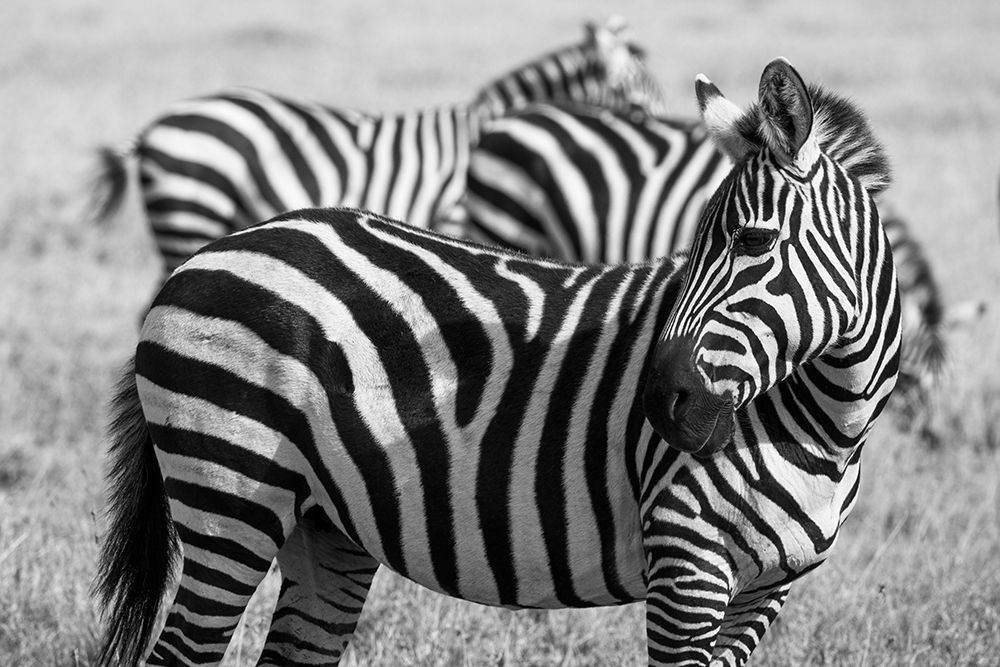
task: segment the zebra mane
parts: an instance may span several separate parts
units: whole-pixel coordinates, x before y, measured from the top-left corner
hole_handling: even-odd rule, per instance
[[[838,163],[853,176],[873,195],[877,194],[887,189],[891,182],[891,171],[888,158],[884,148],[873,132],[866,116],[855,103],[848,99],[828,91],[818,84],[811,84],[808,89],[813,108],[813,131],[822,152]],[[743,138],[757,146],[765,145],[764,137],[765,123],[759,103],[753,103],[736,122],[735,128]]]
[[[520,100],[511,99],[505,100],[507,104],[521,104],[530,101],[529,96],[547,75],[546,66],[557,64],[556,70],[568,78],[580,78],[587,70],[597,67],[599,61],[593,44],[585,42],[567,45],[553,50],[537,58],[527,61],[507,72],[490,80],[479,88],[470,104],[472,108],[491,105],[495,102],[494,98],[514,95],[524,98]]]

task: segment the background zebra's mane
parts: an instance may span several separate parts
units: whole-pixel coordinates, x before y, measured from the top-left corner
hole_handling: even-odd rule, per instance
[[[854,176],[873,196],[887,189],[891,182],[891,170],[885,149],[875,136],[865,115],[855,103],[846,98],[827,91],[817,83],[808,86],[813,109],[813,131],[823,152]],[[759,103],[753,103],[736,123],[736,127],[742,137],[756,146],[764,146],[763,120]]]

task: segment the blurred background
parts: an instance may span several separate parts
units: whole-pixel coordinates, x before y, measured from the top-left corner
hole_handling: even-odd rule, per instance
[[[99,634],[99,615],[87,595],[102,531],[104,427],[108,390],[135,343],[137,320],[158,279],[161,265],[133,188],[123,215],[107,228],[85,224],[86,192],[96,167],[93,150],[100,144],[121,145],[176,100],[243,84],[340,107],[392,111],[469,100],[483,83],[553,48],[581,41],[584,21],[622,14],[632,25],[674,115],[694,118],[693,76],[703,71],[738,105],[754,100],[761,68],[774,56],[785,55],[807,79],[854,98],[869,115],[894,164],[895,182],[887,195],[928,254],[947,303],[970,298],[988,303],[984,317],[951,335],[951,369],[933,418],[942,440],[933,448],[884,418],[864,451],[863,492],[831,560],[799,585],[753,661],[753,665],[987,665],[1000,663],[1000,272],[1000,3],[979,0],[810,3],[749,1],[597,2],[391,3],[385,0],[211,3],[182,0],[156,4],[108,0],[7,0],[0,5],[0,345],[0,665],[88,664]],[[634,665],[645,661],[642,606],[581,612],[515,613],[454,602],[386,575],[378,580],[345,665]],[[269,581],[240,631],[229,664],[254,664],[274,591]]]

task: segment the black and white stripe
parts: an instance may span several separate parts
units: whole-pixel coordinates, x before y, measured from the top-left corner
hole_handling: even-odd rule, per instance
[[[538,104],[491,124],[472,153],[466,195],[451,215],[459,215],[454,232],[478,241],[509,247],[533,254],[566,260],[616,263],[665,256],[688,246],[707,200],[732,167],[730,161],[715,146],[700,122],[646,116],[642,118],[583,105]]]
[[[214,242],[177,269],[154,300],[114,410],[111,523],[97,588],[112,616],[102,659],[135,663],[145,649],[178,542],[184,546],[181,584],[148,664],[203,664],[220,659],[243,607],[276,556],[284,581],[264,653],[267,664],[336,664],[350,639],[374,571],[380,563],[432,589],[482,603],[522,608],[583,607],[646,599],[651,664],[742,664],[780,608],[792,580],[822,562],[856,493],[858,449],[894,382],[899,314],[893,269],[866,185],[831,157],[820,156],[799,189],[783,188],[775,222],[784,232],[771,257],[754,261],[787,277],[797,299],[813,305],[813,285],[786,257],[806,257],[833,271],[840,302],[856,305],[857,318],[827,318],[822,337],[866,345],[872,356],[832,368],[829,360],[847,348],[797,347],[790,362],[779,345],[739,352],[739,331],[710,352],[729,355],[716,377],[729,378],[740,403],[714,415],[713,425],[731,425],[708,445],[694,441],[700,413],[678,396],[667,402],[667,379],[690,379],[690,362],[668,350],[675,335],[699,335],[705,315],[724,328],[732,317],[715,306],[748,296],[741,285],[758,270],[719,274],[729,248],[713,242],[727,232],[718,214],[736,206],[746,218],[775,207],[744,195],[783,177],[767,143],[730,177],[703,223],[688,266],[679,258],[624,265],[566,264],[454,239],[359,211],[335,209],[297,211]],[[797,322],[796,299],[757,293],[758,304],[732,322],[750,322],[751,311]],[[755,369],[758,362],[782,371],[748,384],[722,369]],[[823,235],[802,256],[786,250],[798,232]],[[856,111],[823,130],[852,133],[865,122]],[[842,281],[848,263],[875,280]],[[836,98],[816,95],[817,115]],[[795,205],[799,195],[819,208]]]
[[[105,217],[116,209],[126,186],[125,158],[133,153],[138,159],[145,207],[167,275],[206,242],[289,210],[311,206],[356,206],[425,227],[463,194],[469,156],[483,123],[533,101],[546,99],[586,101],[623,109],[641,108],[654,113],[662,110],[662,97],[625,22],[615,17],[603,26],[588,25],[584,42],[555,51],[486,85],[470,103],[389,115],[377,115],[278,96],[264,91],[243,89],[175,103],[145,129],[124,153],[104,151],[104,175],[97,193],[97,216]]]

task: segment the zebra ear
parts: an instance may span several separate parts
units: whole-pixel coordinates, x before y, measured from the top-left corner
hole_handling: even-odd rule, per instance
[[[592,21],[585,21],[584,26],[586,39],[588,43],[606,47],[616,41],[628,43],[632,38],[632,34],[626,19],[619,15],[613,15],[605,21],[604,25],[600,25]]]
[[[622,15],[612,15],[605,21],[605,29],[612,34],[619,35],[629,36],[630,32],[629,26],[627,21]]]
[[[603,25],[586,24],[590,41],[594,45],[599,59],[603,65],[609,81],[623,81],[629,70],[629,65],[633,57],[631,49],[633,38],[631,31],[623,18],[614,15]]]
[[[739,161],[755,149],[754,145],[745,139],[739,130],[738,123],[743,115],[741,109],[727,99],[715,85],[703,74],[698,74],[695,83],[695,91],[700,113],[709,135],[720,149],[734,161]]]
[[[618,15],[613,15],[602,26],[592,22],[584,23],[588,41],[596,45],[602,54],[613,53],[617,51],[628,51],[629,46],[634,40],[634,35],[627,22],[624,18]]]
[[[769,63],[763,71],[759,87],[760,121],[761,134],[768,147],[780,158],[801,167],[807,167],[817,157],[818,147],[812,133],[814,112],[809,92],[802,78],[787,60],[779,57]]]

